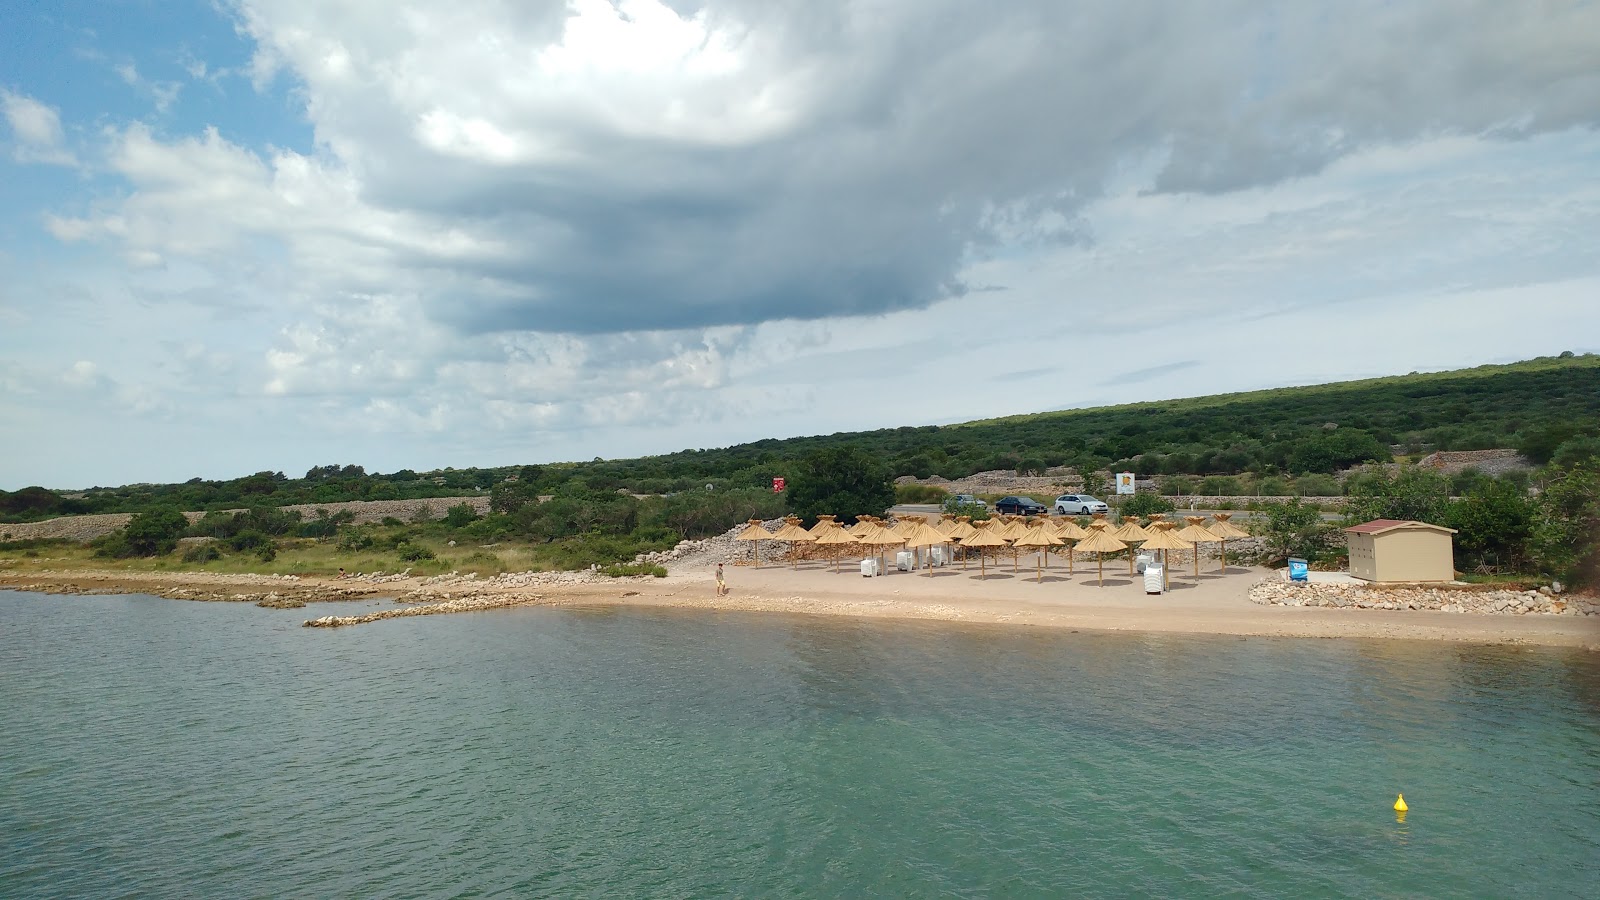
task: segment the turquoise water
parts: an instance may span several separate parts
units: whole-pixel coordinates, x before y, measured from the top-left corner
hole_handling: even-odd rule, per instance
[[[300,629],[307,612],[129,596],[60,597],[0,591],[0,897],[42,896],[1174,896],[1595,896],[1600,893],[1600,654],[1397,642],[1102,635],[701,613],[528,609],[389,621],[345,630]],[[1401,789],[1413,809],[1403,824],[1389,809]]]

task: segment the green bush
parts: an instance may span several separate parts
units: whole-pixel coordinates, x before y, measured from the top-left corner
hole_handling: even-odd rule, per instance
[[[341,552],[360,552],[372,549],[377,542],[371,533],[365,530],[353,530],[345,533],[340,539],[337,546]]]
[[[1556,468],[1551,471],[1537,505],[1538,518],[1530,543],[1531,556],[1542,573],[1576,584],[1600,585],[1600,462],[1591,461],[1569,469]]]
[[[97,556],[115,558],[146,557],[169,554],[176,546],[177,540],[189,526],[188,520],[182,513],[172,509],[158,509],[134,514],[125,528],[91,542]]]
[[[407,542],[402,542],[395,548],[401,560],[412,562],[436,559],[436,553],[424,546]]]
[[[469,504],[458,504],[448,508],[442,523],[449,528],[457,529],[465,527],[479,518],[476,508]]]
[[[387,527],[399,527],[404,525],[405,523],[393,516],[386,516],[381,519],[380,524]]]
[[[227,545],[235,551],[246,551],[272,545],[272,540],[266,533],[252,529],[239,532],[226,540]]]
[[[1312,561],[1330,561],[1342,555],[1338,526],[1323,521],[1317,507],[1297,498],[1286,502],[1262,503],[1261,507],[1265,514],[1265,522],[1250,530],[1263,540],[1268,565],[1280,565],[1289,557],[1300,557]]]
[[[895,503],[900,504],[942,504],[950,494],[945,488],[934,485],[908,484],[904,484],[895,486]]]
[[[222,555],[213,543],[207,542],[189,547],[182,556],[183,563],[202,564],[220,559]]]
[[[1166,498],[1158,494],[1146,492],[1134,494],[1119,507],[1121,516],[1147,516],[1157,513],[1172,513],[1176,508],[1174,504]]]
[[[260,561],[267,562],[275,561],[277,555],[277,551],[275,546],[270,542],[255,548],[254,554]]]

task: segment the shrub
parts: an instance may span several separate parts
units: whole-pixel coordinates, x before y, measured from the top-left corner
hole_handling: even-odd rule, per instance
[[[387,527],[396,527],[403,526],[405,523],[393,516],[386,516],[381,519],[380,524]]]
[[[270,546],[272,542],[268,535],[260,531],[251,529],[238,532],[227,540],[228,547],[236,551],[243,551],[255,549],[265,546]]]
[[[935,485],[903,484],[895,486],[895,503],[900,504],[942,504],[949,495],[949,490]]]
[[[403,542],[396,547],[400,559],[412,562],[424,560],[431,560],[436,558],[436,554],[427,547],[407,542]]]
[[[1264,503],[1265,524],[1251,530],[1264,541],[1268,564],[1280,564],[1290,556],[1301,557],[1311,561],[1326,560],[1340,555],[1337,526],[1322,521],[1320,509],[1297,498],[1288,502]]]
[[[124,529],[90,543],[97,556],[117,558],[145,557],[168,554],[175,548],[178,537],[188,528],[189,523],[182,513],[172,509],[159,509],[135,514]]]
[[[207,542],[192,546],[186,550],[182,556],[183,563],[202,564],[219,559],[223,556],[213,543]]]
[[[470,524],[479,518],[477,511],[472,505],[463,503],[449,507],[442,522],[449,528],[461,528]]]
[[[372,549],[377,542],[369,531],[362,530],[356,530],[345,533],[340,539],[337,546],[340,551],[349,552],[359,552]]]
[[[1322,474],[1307,474],[1295,480],[1294,492],[1297,496],[1322,497],[1339,496],[1342,492],[1341,487],[1337,479],[1330,475]]]
[[[264,562],[270,562],[276,559],[277,553],[275,546],[270,542],[260,546],[255,549],[255,556],[260,560]]]
[[[1120,506],[1120,513],[1124,516],[1148,516],[1155,513],[1169,513],[1175,510],[1175,505],[1166,498],[1154,493],[1136,493]]]

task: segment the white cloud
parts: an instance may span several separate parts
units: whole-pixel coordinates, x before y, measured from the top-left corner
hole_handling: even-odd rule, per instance
[[[14,140],[12,155],[17,162],[70,166],[77,166],[77,160],[66,146],[58,111],[32,98],[0,89],[0,107],[11,130]]]

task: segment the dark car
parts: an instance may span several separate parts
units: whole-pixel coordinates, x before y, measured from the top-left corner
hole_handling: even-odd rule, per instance
[[[1006,496],[995,503],[994,508],[998,513],[1016,515],[1038,515],[1047,513],[1047,507],[1027,497],[1013,496]]]

